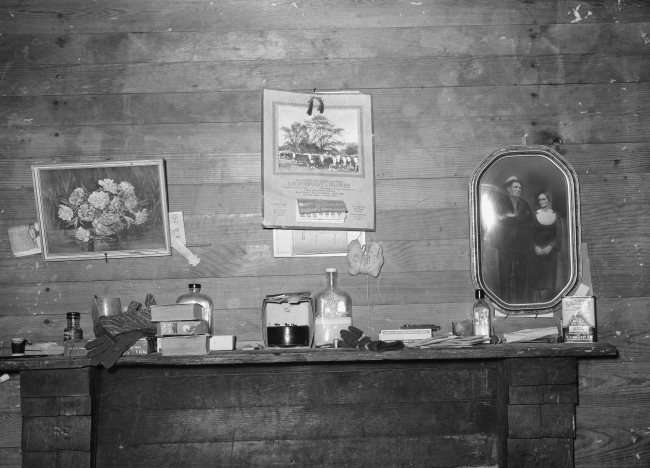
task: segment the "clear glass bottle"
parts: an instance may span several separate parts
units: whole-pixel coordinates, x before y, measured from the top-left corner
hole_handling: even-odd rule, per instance
[[[484,291],[480,289],[475,291],[475,296],[476,300],[472,310],[472,336],[485,336],[489,339],[491,336],[492,325],[491,312],[489,305],[486,300]]]
[[[176,303],[183,304],[191,303],[189,304],[197,303],[203,307],[203,320],[208,321],[210,335],[216,335],[213,314],[213,301],[208,295],[201,293],[201,284],[188,284],[189,292],[182,295],[177,298]]]
[[[80,312],[68,312],[66,315],[67,322],[67,326],[64,330],[64,342],[69,341],[77,341],[83,339],[83,331],[80,326]]]
[[[340,330],[345,330],[352,325],[352,303],[351,296],[345,291],[338,289],[337,282],[338,271],[333,268],[326,269],[327,287],[315,295],[315,321],[314,346],[318,346],[333,345],[334,339],[340,339]]]

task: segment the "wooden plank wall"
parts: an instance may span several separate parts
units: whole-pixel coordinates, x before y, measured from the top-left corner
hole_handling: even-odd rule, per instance
[[[273,259],[271,232],[261,229],[260,168],[260,103],[262,87],[299,91],[357,89],[373,94],[376,168],[377,230],[369,236],[383,245],[386,262],[379,278],[341,276],[339,283],[353,295],[355,324],[371,334],[402,323],[434,322],[449,330],[451,321],[465,318],[473,298],[469,266],[468,178],[475,166],[497,147],[525,143],[552,145],[576,168],[581,186],[583,239],[588,245],[598,311],[599,337],[620,347],[619,359],[581,361],[575,461],[580,467],[648,466],[650,414],[650,329],[648,309],[648,183],[650,179],[650,43],[650,3],[641,0],[573,1],[519,1],[385,0],[376,2],[279,0],[105,1],[55,0],[0,0],[0,277],[0,341],[6,351],[11,336],[24,335],[35,341],[60,341],[66,311],[80,311],[86,336],[90,336],[90,301],[93,294],[142,301],[150,291],[160,303],[175,300],[192,280],[214,298],[223,330],[244,340],[260,339],[259,315],[263,295],[282,291],[319,290],[323,284],[322,270],[330,266],[346,271],[345,259]],[[36,219],[30,164],[138,159],[155,157],[166,159],[170,210],[184,210],[188,243],[211,245],[194,249],[202,263],[192,268],[180,254],[162,258],[44,263],[40,257],[13,258],[6,228]],[[3,405],[0,451],[0,466],[12,466],[20,447],[6,442],[18,423]],[[497,324],[500,330],[545,326],[554,321],[511,319]]]
[[[500,423],[498,408],[500,398],[506,399],[497,390],[497,363],[476,361],[412,362],[289,364],[245,366],[221,366],[207,370],[204,366],[136,368],[118,368],[116,372],[102,372],[97,444],[97,467],[122,467],[155,466],[197,466],[261,467],[280,466],[317,467],[496,466],[500,455],[498,447]],[[168,385],[159,385],[162,378]]]

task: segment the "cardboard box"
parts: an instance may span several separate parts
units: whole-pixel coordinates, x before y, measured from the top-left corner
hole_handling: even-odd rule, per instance
[[[595,300],[594,296],[572,296],[562,298],[562,318],[563,338],[565,342],[596,342],[596,323]]]
[[[410,342],[430,338],[432,337],[432,331],[430,327],[426,329],[407,329],[385,330],[381,330],[379,334],[379,340],[389,342],[397,341]]]
[[[123,353],[124,356],[131,355],[141,355],[148,354],[156,352],[156,337],[146,337],[140,339],[129,348]]]
[[[188,336],[169,336],[158,339],[161,341],[161,351],[163,356],[177,356],[200,355],[207,355],[209,352],[209,344],[210,336],[206,335],[190,335]]]
[[[172,321],[156,322],[156,336],[192,335],[209,334],[209,329],[208,322],[204,320],[194,320],[190,321]]]
[[[235,349],[236,337],[233,335],[215,335],[210,337],[209,344],[209,351],[227,351]]]
[[[177,304],[155,305],[150,306],[151,316],[151,322],[173,321],[177,321],[200,320],[204,319],[203,312],[204,314],[203,307],[199,304],[192,303],[190,304]]]

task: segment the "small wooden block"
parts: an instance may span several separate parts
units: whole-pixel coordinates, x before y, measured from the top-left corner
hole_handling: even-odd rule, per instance
[[[574,384],[577,382],[577,367],[575,358],[570,357],[566,358],[530,358],[512,359],[508,361],[510,386],[543,385]]]
[[[510,439],[507,441],[508,451],[508,466],[518,468],[574,468],[573,449],[573,439]]]
[[[91,416],[59,416],[57,417],[45,417],[23,418],[21,445],[22,451],[36,451],[47,452],[59,450],[90,451],[91,447]]]
[[[92,413],[92,401],[90,396],[85,396],[83,397],[58,397],[59,411],[58,416],[90,416]]]
[[[542,430],[542,422],[540,405],[510,405],[508,408],[508,437],[516,439],[532,439],[541,438]]]
[[[57,397],[49,397],[45,398],[21,398],[21,414],[23,418],[45,416],[59,416],[59,410]]]
[[[91,396],[77,396],[73,397],[59,397],[37,398],[21,398],[21,414],[23,418],[50,416],[82,416],[91,415]]]
[[[578,395],[576,384],[569,384],[565,385],[548,385],[526,386],[509,387],[509,404],[513,405],[522,404],[528,405],[533,404],[566,404],[571,403],[576,404]]]
[[[91,452],[87,451],[72,451],[62,450],[57,452],[56,463],[57,468],[91,468]]]
[[[542,431],[543,437],[552,438],[575,438],[575,408],[573,404],[552,404],[550,405],[542,405],[541,409]]]
[[[509,404],[514,405],[541,405],[544,401],[544,388],[541,386],[521,386],[517,387],[509,387]]]
[[[91,379],[94,369],[90,368],[83,368],[81,369],[28,370],[22,371],[20,375],[21,383],[21,397],[42,397],[65,396],[89,396],[91,387]]]
[[[548,385],[543,387],[543,402],[546,404],[570,404],[568,403],[576,404],[578,400],[578,389],[576,384],[569,384],[567,385]]]
[[[22,455],[22,468],[57,468],[57,460],[56,452],[28,452],[23,450]]]
[[[22,452],[22,468],[91,468],[91,452],[71,451],[62,450],[54,452]]]

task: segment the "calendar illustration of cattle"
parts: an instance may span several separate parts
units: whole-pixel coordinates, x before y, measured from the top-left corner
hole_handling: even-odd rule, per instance
[[[354,108],[326,108],[323,113],[314,110],[312,115],[306,115],[305,106],[279,105],[277,115],[276,139],[277,145],[276,168],[277,173],[290,173],[352,175],[363,174],[360,158],[361,133],[359,111]]]

